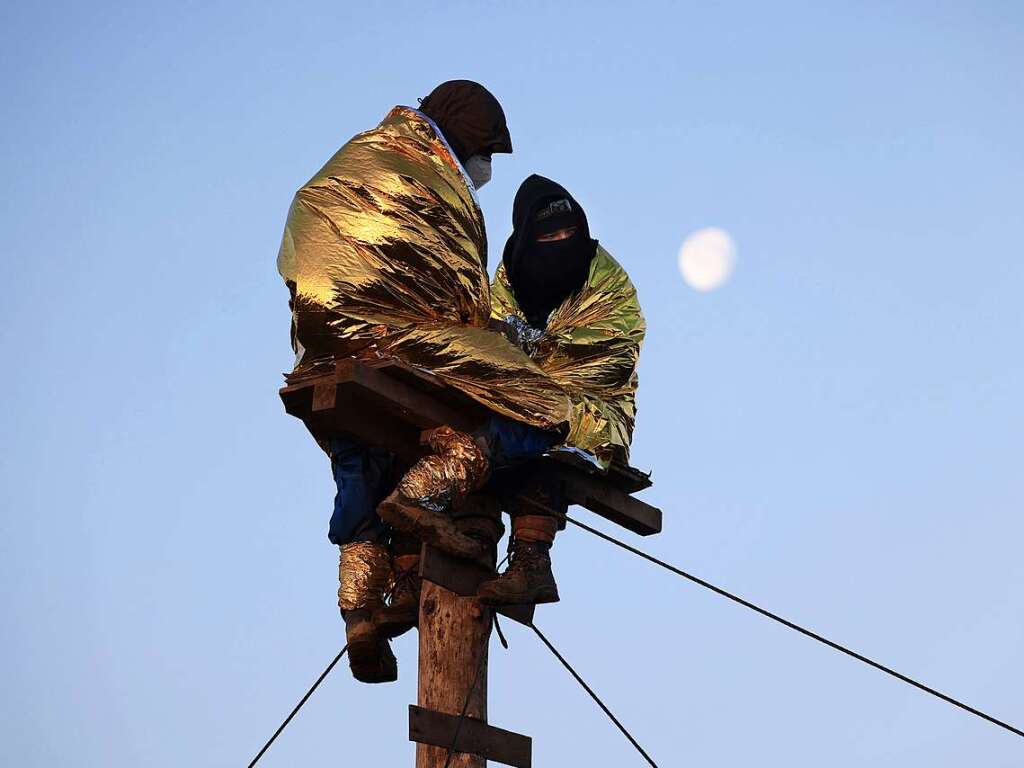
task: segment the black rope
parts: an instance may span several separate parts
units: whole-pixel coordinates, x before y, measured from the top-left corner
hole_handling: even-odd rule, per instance
[[[497,614],[496,612],[492,612],[494,627],[498,635],[501,644],[505,650],[509,650],[509,645],[498,621]]]
[[[294,708],[250,763],[247,768],[253,768],[256,764],[317,688],[347,651],[348,645],[346,644],[333,660],[329,664]]]
[[[653,768],[658,768],[653,760],[603,702],[536,626],[531,621],[530,626],[546,646],[584,689],[608,717],[625,736],[633,746]]]
[[[1020,737],[1024,737],[1024,731],[985,713],[869,658],[775,614],[755,604],[625,543],[613,537],[574,519],[567,515],[563,515],[567,521],[595,535],[694,583],[760,614],[789,628],[885,673],[897,679],[1004,729]]]

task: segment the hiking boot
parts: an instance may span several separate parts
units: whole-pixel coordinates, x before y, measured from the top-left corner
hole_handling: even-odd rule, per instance
[[[339,546],[339,577],[338,604],[345,622],[350,667],[355,678],[361,682],[374,683],[390,682],[397,679],[397,662],[386,639],[380,635],[372,621],[373,610],[382,606],[385,593],[389,589],[393,576],[390,552],[381,545],[372,542],[358,541]]]
[[[540,542],[513,540],[510,546],[510,562],[505,572],[495,579],[482,583],[478,588],[477,596],[482,603],[493,606],[520,604],[537,604],[559,602],[559,597],[556,584],[551,570],[550,545]]]
[[[378,507],[377,512],[381,519],[396,529],[415,534],[419,539],[455,556],[483,563],[490,568],[489,549],[482,541],[465,534],[458,530],[451,517],[443,511],[427,508],[416,501],[405,496],[399,489],[391,493]]]
[[[396,489],[378,507],[379,516],[395,528],[416,534],[420,539],[456,556],[477,560],[483,560],[483,549],[479,543],[461,533],[450,519],[452,511],[460,508],[466,497],[481,486],[490,471],[487,454],[471,435],[443,426],[426,433],[426,441],[434,453],[418,460],[403,476]]]
[[[419,602],[422,582],[418,572],[419,558],[416,554],[395,557],[395,569],[397,573],[389,604],[379,608],[373,614],[373,621],[379,634],[384,638],[394,639],[418,625]]]
[[[383,683],[396,681],[398,676],[396,659],[387,640],[380,635],[371,617],[371,611],[365,607],[345,612],[346,635],[350,668],[355,679],[365,683]]]

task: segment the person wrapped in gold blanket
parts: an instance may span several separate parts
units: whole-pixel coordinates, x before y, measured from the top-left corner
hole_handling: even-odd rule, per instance
[[[508,240],[492,288],[492,319],[505,324],[508,333],[569,396],[573,405],[566,446],[588,453],[601,466],[627,461],[636,415],[637,363],[646,328],[636,291],[624,269],[591,235],[587,217],[581,206],[562,186],[542,176],[532,175],[521,184],[513,206],[513,232]],[[544,498],[553,514],[542,514],[535,504],[523,509],[513,496],[505,504],[512,521],[509,566],[502,576],[479,586],[478,597],[492,605],[547,602],[559,599],[550,563],[550,549],[559,525],[558,514],[566,509],[558,487],[547,480],[544,474],[526,471],[512,482],[520,493],[527,485],[531,496]]]
[[[294,195],[278,255],[278,269],[291,293],[292,342],[297,358],[291,377],[300,377],[342,357],[393,357],[430,371],[483,404],[518,437],[521,450],[540,451],[564,437],[571,409],[566,394],[530,357],[500,334],[489,330],[490,307],[485,228],[475,191],[489,179],[491,155],[513,150],[502,107],[484,87],[469,81],[451,81],[436,88],[417,109],[396,106],[377,127],[353,137]],[[392,519],[384,522],[375,511],[399,479],[392,456],[337,436],[320,436],[330,456],[338,490],[328,538],[340,547],[339,604],[345,617],[351,669],[357,678],[371,683],[396,679],[397,666],[386,640],[415,621],[414,580],[418,543],[400,532],[415,527],[401,512],[453,502],[481,485],[489,470],[490,446],[486,434],[469,436],[441,428],[431,441],[435,452],[405,474],[391,498]],[[394,583],[391,606],[383,606],[384,592]],[[478,543],[465,541],[466,556]]]

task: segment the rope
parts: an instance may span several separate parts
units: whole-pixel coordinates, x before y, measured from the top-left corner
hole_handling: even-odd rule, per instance
[[[576,520],[568,515],[563,515],[567,521],[599,537],[659,566],[675,574],[804,635],[887,674],[899,680],[987,721],[1020,737],[1024,737],[1024,731],[964,703],[829,639],[813,631],[801,626],[706,581]]]
[[[658,768],[653,760],[603,702],[536,626],[531,622],[530,627],[553,654],[566,669],[584,689],[614,724],[625,736],[637,751],[641,754],[648,764],[654,768]]]
[[[310,697],[317,688],[347,651],[348,648],[347,643],[333,660],[332,660],[306,693],[250,763],[247,768],[253,768],[272,744]]]

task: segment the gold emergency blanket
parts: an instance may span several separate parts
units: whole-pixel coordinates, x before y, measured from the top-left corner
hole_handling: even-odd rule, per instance
[[[394,576],[390,555],[387,549],[379,544],[363,541],[358,541],[340,546],[339,558],[339,576],[338,605],[341,610],[348,611],[366,607],[374,607],[383,604],[385,596],[393,584]]]
[[[587,283],[580,293],[568,299],[552,313],[545,330],[521,341],[541,369],[567,391],[572,402],[571,430],[565,444],[592,453],[605,468],[614,460],[627,461],[636,416],[637,362],[646,327],[635,289],[623,268],[599,245],[591,264]],[[492,316],[529,333],[525,318],[516,300],[502,264],[498,269],[492,289]]]
[[[420,459],[405,473],[398,486],[400,493],[407,499],[414,500],[420,507],[435,512],[461,506],[462,500],[481,485],[488,475],[489,463],[486,456],[470,435],[443,426],[430,432],[428,441],[433,453]]]
[[[490,307],[486,265],[486,239],[482,214],[460,164],[428,118],[409,107],[395,107],[377,128],[358,135],[342,147],[309,182],[296,193],[287,221],[278,258],[278,270],[293,292],[293,345],[297,354],[296,371],[326,358],[391,356],[428,369],[497,413],[544,428],[565,426],[569,416],[568,398],[530,358],[501,335],[487,330]]]

